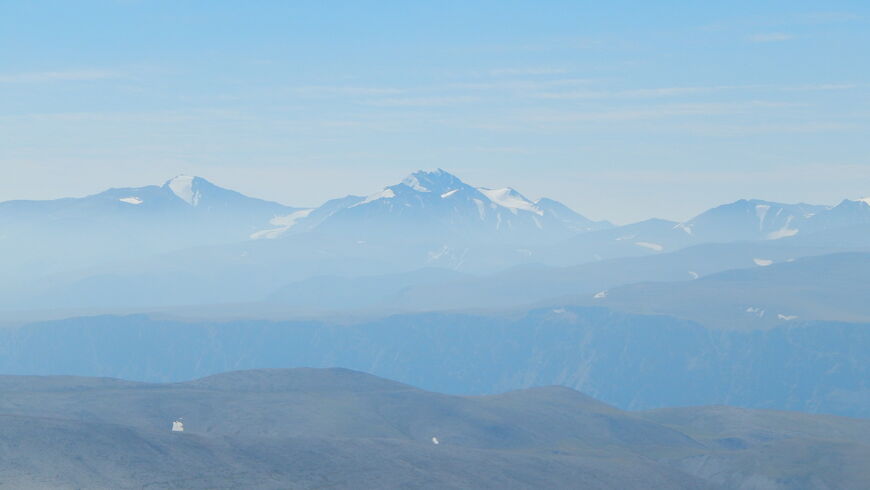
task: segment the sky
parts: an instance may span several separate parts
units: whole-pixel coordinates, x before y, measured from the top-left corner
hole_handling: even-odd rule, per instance
[[[295,206],[310,206],[347,194],[368,195],[418,169],[444,168],[477,187],[514,187],[530,198],[551,197],[592,218],[624,223],[655,217],[683,220],[710,207],[742,198],[829,204],[870,195],[870,1],[819,1],[645,2],[607,1],[272,1],[0,0],[0,201],[88,195],[108,188],[158,184],[178,174],[200,175],[223,187]]]

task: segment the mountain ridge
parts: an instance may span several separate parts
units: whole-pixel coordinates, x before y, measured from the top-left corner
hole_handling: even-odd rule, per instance
[[[578,486],[594,489],[723,489],[763,483],[765,489],[778,490],[809,485],[853,489],[868,477],[864,457],[870,454],[866,441],[870,428],[868,420],[723,407],[692,407],[644,412],[625,412],[568,388],[538,388],[480,397],[462,397],[430,392],[349,369],[286,369],[233,372],[177,384],[128,384],[121,380],[38,378],[25,385],[14,377],[0,377],[0,440],[0,469],[4,482],[18,488],[69,486],[92,488],[161,487],[209,488],[229,486],[252,488],[308,488],[325,485],[334,488],[526,488]],[[184,432],[170,432],[173,420],[183,419]],[[31,387],[17,392],[3,389],[9,385]],[[760,458],[774,463],[758,468]],[[212,383],[216,389],[203,389],[203,383]]]

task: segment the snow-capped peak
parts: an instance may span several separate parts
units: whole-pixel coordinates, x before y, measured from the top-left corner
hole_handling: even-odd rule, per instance
[[[403,180],[401,183],[419,192],[431,192],[430,190],[422,185],[416,174],[412,174]]]
[[[534,213],[538,215],[544,215],[543,211],[537,207],[534,203],[515,190],[508,187],[509,188],[495,189],[479,188],[477,189],[494,203],[500,206],[508,209],[515,214],[520,210]]]
[[[199,191],[195,189],[195,184],[198,179],[197,177],[184,175],[179,175],[169,180],[165,184],[175,195],[192,206],[197,206],[201,197],[201,195]]]
[[[866,204],[870,205],[870,197],[865,197],[863,198],[857,199],[858,202],[862,202]]]
[[[434,192],[442,194],[465,185],[459,178],[440,168],[433,171],[427,171],[421,170],[413,173],[403,180],[402,184],[418,192]]]

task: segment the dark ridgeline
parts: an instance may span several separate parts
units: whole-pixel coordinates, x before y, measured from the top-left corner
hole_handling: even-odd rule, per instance
[[[812,488],[858,488],[870,478],[865,460],[870,456],[870,421],[829,416],[711,407],[625,412],[564,387],[546,387],[483,397],[448,396],[344,369],[295,369],[234,372],[177,384],[144,384],[101,378],[0,376],[0,483],[11,488],[73,487],[80,488],[545,488],[637,489],[658,488],[737,488],[747,484],[773,489]],[[183,416],[185,432],[171,432],[172,421]]]
[[[246,320],[183,321],[143,315],[86,317],[0,329],[0,372],[11,374],[63,374],[116,377],[144,381],[179,381],[237,369],[308,367],[346,367],[436,391],[458,394],[490,394],[514,389],[555,384],[571,387],[624,409],[720,404],[860,416],[870,416],[866,382],[870,377],[870,330],[868,324],[789,320],[776,327],[742,330],[712,329],[695,322],[662,315],[627,314],[601,307],[559,306],[509,316],[453,313],[423,313],[400,315],[353,324],[336,324],[319,321],[268,321]]]

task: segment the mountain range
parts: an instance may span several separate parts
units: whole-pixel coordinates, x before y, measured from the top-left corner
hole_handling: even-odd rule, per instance
[[[113,189],[84,198],[0,203],[0,371],[0,427],[0,486],[31,488],[58,486],[107,488],[244,486],[253,488],[370,487],[497,488],[562,487],[570,481],[586,488],[859,488],[867,479],[867,417],[870,413],[870,315],[866,278],[870,272],[870,200],[845,200],[834,206],[742,200],[716,207],[683,222],[655,218],[623,225],[589,219],[550,198],[528,199],[515,189],[474,187],[443,170],[417,172],[372,194],[334,198],[315,208],[289,206],[248,197],[196,177],[178,176],[158,186]],[[168,430],[176,417],[184,419],[184,434]]]
[[[160,186],[113,189],[89,197],[48,201],[13,201],[0,203],[1,307],[5,311],[58,308],[88,309],[159,307],[178,305],[255,302],[284,296],[286,304],[293,304],[292,285],[331,276],[339,279],[390,274],[414,274],[416,270],[436,268],[494,278],[516,266],[579,267],[613,259],[653,257],[711,244],[731,244],[708,257],[712,266],[692,265],[681,272],[686,278],[727,269],[732,263],[715,254],[747,242],[773,245],[790,259],[812,254],[859,250],[870,241],[870,205],[867,200],[846,200],[835,206],[799,204],[791,205],[746,199],[714,208],[682,223],[659,219],[619,226],[586,218],[552,199],[529,200],[513,188],[492,189],[472,186],[441,169],[415,172],[402,181],[367,196],[348,196],[331,200],[316,208],[294,207],[247,197],[196,177],[177,176]],[[602,289],[622,284],[610,280]],[[553,297],[572,291],[553,290]],[[539,293],[525,302],[543,299]]]

